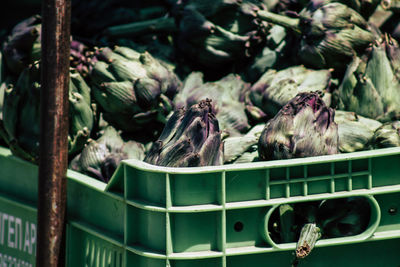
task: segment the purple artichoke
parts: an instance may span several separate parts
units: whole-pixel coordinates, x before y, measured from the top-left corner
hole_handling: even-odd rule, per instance
[[[221,133],[219,129],[219,125],[212,108],[211,101],[207,99],[202,101],[186,110],[182,108],[174,112],[157,141],[154,142],[144,161],[151,164],[163,166],[176,167],[190,167],[216,165],[221,165],[223,161],[223,144],[221,140]]]
[[[334,120],[335,111],[326,106],[318,92],[309,93],[305,92],[299,94],[288,103],[278,112],[276,116],[267,123],[260,137],[258,144],[258,149],[260,160],[274,160],[314,156],[338,153],[338,127]]]
[[[13,28],[11,33],[6,40],[3,45],[3,52],[7,68],[11,72],[15,75],[19,75],[29,64],[35,61],[40,59],[41,41],[40,37],[41,35],[41,16],[36,15],[24,20],[18,24]]]
[[[188,107],[198,103],[200,101],[207,98],[212,100],[214,104],[213,106],[215,115],[218,120],[221,130],[230,135],[231,137],[248,131],[250,127],[247,116],[245,112],[245,104],[239,99],[241,94],[245,91],[247,91],[250,85],[246,83],[237,75],[231,74],[217,81],[204,83],[203,78],[203,74],[199,72],[192,72],[185,80],[181,90],[174,99],[175,108]]]

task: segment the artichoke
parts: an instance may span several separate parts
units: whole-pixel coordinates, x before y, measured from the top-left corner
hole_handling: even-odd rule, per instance
[[[12,86],[6,89],[3,110],[3,120],[8,142],[13,153],[36,163],[39,152],[40,115],[39,113],[40,105],[40,67],[38,61],[24,70],[19,77],[15,87]],[[69,92],[69,134],[68,138],[69,144],[69,154],[72,156],[80,151],[89,137],[93,124],[93,114],[90,104],[90,89],[81,76],[75,72],[70,73]]]
[[[253,162],[258,160],[258,155],[257,146],[258,140],[265,125],[263,124],[258,124],[252,128],[249,132],[242,136],[238,136],[230,137],[224,139],[224,164],[239,163],[246,163]]]
[[[71,169],[84,173],[107,183],[110,179],[121,161],[125,159],[133,159],[143,160],[145,155],[145,149],[142,144],[134,141],[133,140],[125,142],[115,128],[108,126],[103,131],[100,137],[96,141],[91,139],[89,141],[85,146],[80,154],[73,159],[70,164]]]
[[[181,85],[180,81],[176,75],[168,68],[162,64],[148,53],[139,53],[127,47],[116,47],[112,50],[109,48],[103,48],[98,51],[96,56],[96,62],[90,75],[90,79],[94,98],[101,107],[104,113],[104,119],[109,122],[117,128],[127,132],[137,132],[145,130],[149,131],[156,128],[161,128],[166,121],[166,117],[172,109],[172,100]]]
[[[310,0],[308,5],[315,9],[323,5],[325,5],[329,3],[338,2],[348,6],[350,8],[354,10],[364,17],[367,20],[375,11],[379,4],[380,4],[381,0]]]
[[[287,29],[279,25],[274,25],[269,30],[266,37],[266,44],[261,51],[256,54],[249,64],[249,65],[244,72],[244,76],[248,81],[253,82],[257,81],[264,73],[270,69],[282,69],[293,65],[297,65],[298,61],[294,47],[298,46],[299,41],[296,35],[290,34]]]
[[[71,40],[70,57],[70,66],[75,69],[80,73],[82,77],[87,77],[90,72],[91,72],[93,65],[96,61],[96,57],[93,56],[94,52],[90,50],[87,46],[80,42],[75,40]]]
[[[245,83],[238,75],[231,74],[218,81],[204,83],[202,73],[198,72],[193,72],[185,80],[181,91],[175,96],[174,103],[176,108],[189,107],[206,98],[211,99],[215,103],[213,106],[216,117],[218,120],[221,130],[231,136],[236,134],[236,136],[249,130],[250,127],[247,116],[244,110],[245,106],[240,100],[240,95],[249,88],[249,84]]]
[[[386,123],[376,130],[373,137],[372,141],[374,148],[381,148],[396,147],[400,146],[400,121],[392,121],[394,122],[390,122]]]
[[[356,57],[348,67],[339,89],[339,93],[340,101],[339,108],[342,109],[355,112],[360,115],[378,120],[383,122],[387,121],[400,119],[400,83],[399,79],[400,61],[400,51],[398,42],[387,36],[369,48],[366,54],[361,57]]]
[[[262,43],[266,31],[267,25],[256,18],[254,11],[266,9],[260,1],[242,0],[205,1],[203,0],[190,0],[188,1],[178,1],[179,4],[175,7],[178,11],[176,16],[179,29],[176,42],[178,48],[190,61],[202,66],[203,68],[217,70],[226,69],[227,65],[240,62],[252,55]]]
[[[18,24],[12,29],[11,34],[7,38],[3,45],[3,53],[5,60],[7,68],[11,73],[15,75],[19,75],[27,66],[35,61],[40,59],[41,41],[40,35],[41,33],[41,16],[36,15],[24,20]]]
[[[155,141],[146,156],[144,161],[151,164],[156,165],[172,167],[190,167],[216,165],[221,165],[223,162],[223,144],[221,140],[221,133],[219,129],[219,125],[212,108],[211,101],[207,99],[201,101],[197,104],[192,106],[186,110],[183,108],[179,109],[173,113],[157,141]]]
[[[258,143],[259,158],[262,160],[273,160],[324,155],[338,153],[338,129],[337,125],[334,121],[334,110],[326,106],[319,94],[315,92],[300,93],[282,108],[273,119],[266,124]]]
[[[333,68],[338,71],[344,70],[348,62],[350,62],[354,56],[364,51],[375,39],[375,35],[371,32],[367,23],[363,17],[355,11],[344,4],[335,2],[328,3],[318,4],[320,5],[311,4],[301,11],[298,18],[292,18],[264,11],[258,11],[258,18],[287,27],[301,34],[302,39],[300,44],[299,55],[300,59],[306,64],[316,68]]]
[[[342,111],[340,110],[336,110],[335,115],[335,122],[338,126],[339,142],[339,148],[340,152],[347,152],[347,153],[369,149],[372,143],[374,133],[382,124],[378,121],[360,116],[353,112]]]
[[[267,71],[251,88],[245,95],[246,109],[250,116],[257,121],[264,120],[271,118],[276,115],[279,110],[294,97],[301,92],[321,91],[324,92],[324,100],[329,106],[331,95],[326,91],[329,89],[331,82],[331,70],[314,70],[308,69],[303,66],[293,66],[280,71],[272,70]]]
[[[38,14],[23,21],[15,26],[3,45],[3,51],[7,69],[14,75],[19,75],[28,65],[33,63],[41,58],[41,18]],[[91,70],[91,68],[94,62],[90,62],[97,59],[93,55],[94,52],[89,50],[87,46],[80,42],[75,40],[71,40],[70,59],[70,66],[78,70],[83,77],[86,77]]]

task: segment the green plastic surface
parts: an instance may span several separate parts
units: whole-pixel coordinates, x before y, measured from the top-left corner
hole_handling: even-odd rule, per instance
[[[112,267],[199,266],[290,266],[296,243],[275,244],[269,236],[267,227],[270,214],[281,204],[356,196],[367,197],[371,208],[370,224],[364,232],[356,236],[319,240],[311,254],[298,266],[400,266],[400,255],[397,251],[400,244],[400,148],[393,148],[313,158],[196,168],[171,168],[152,166],[142,162],[133,160],[124,161],[119,167],[108,185],[91,178],[72,171],[68,171],[67,242],[67,266],[108,266]],[[5,214],[14,218],[11,228],[0,220],[0,254],[23,261],[34,267],[34,256],[29,253],[29,243],[34,250],[35,239],[37,191],[37,167],[14,157],[7,149],[0,148],[0,217]],[[15,236],[20,237],[23,241],[16,241]],[[22,228],[27,224],[29,232]],[[7,238],[2,242],[2,233]],[[13,229],[9,238],[9,229]]]

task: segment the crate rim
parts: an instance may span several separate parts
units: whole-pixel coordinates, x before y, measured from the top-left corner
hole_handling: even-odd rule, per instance
[[[319,164],[350,160],[356,160],[373,158],[383,156],[390,156],[400,154],[400,147],[395,147],[391,148],[386,148],[364,151],[321,156],[301,158],[257,162],[232,164],[214,166],[194,167],[168,167],[153,165],[140,160],[134,159],[123,160],[121,165],[125,164],[139,170],[161,173],[178,174],[197,174],[214,172],[233,171],[255,170],[285,167],[293,167],[297,166]]]

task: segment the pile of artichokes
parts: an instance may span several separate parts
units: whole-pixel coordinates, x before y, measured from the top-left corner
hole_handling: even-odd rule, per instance
[[[69,152],[70,168],[105,182],[109,181],[121,160],[133,158],[155,165],[174,167],[188,167],[244,163],[325,155],[400,146],[400,48],[398,43],[400,34],[399,8],[396,1],[284,0],[227,0],[215,1],[193,0],[156,0],[145,3],[132,3],[128,1],[73,1],[70,60],[69,121]],[[9,147],[14,154],[34,163],[38,163],[40,126],[39,122],[41,51],[41,18],[37,13],[1,33],[0,89],[1,113],[0,135],[3,144]]]

